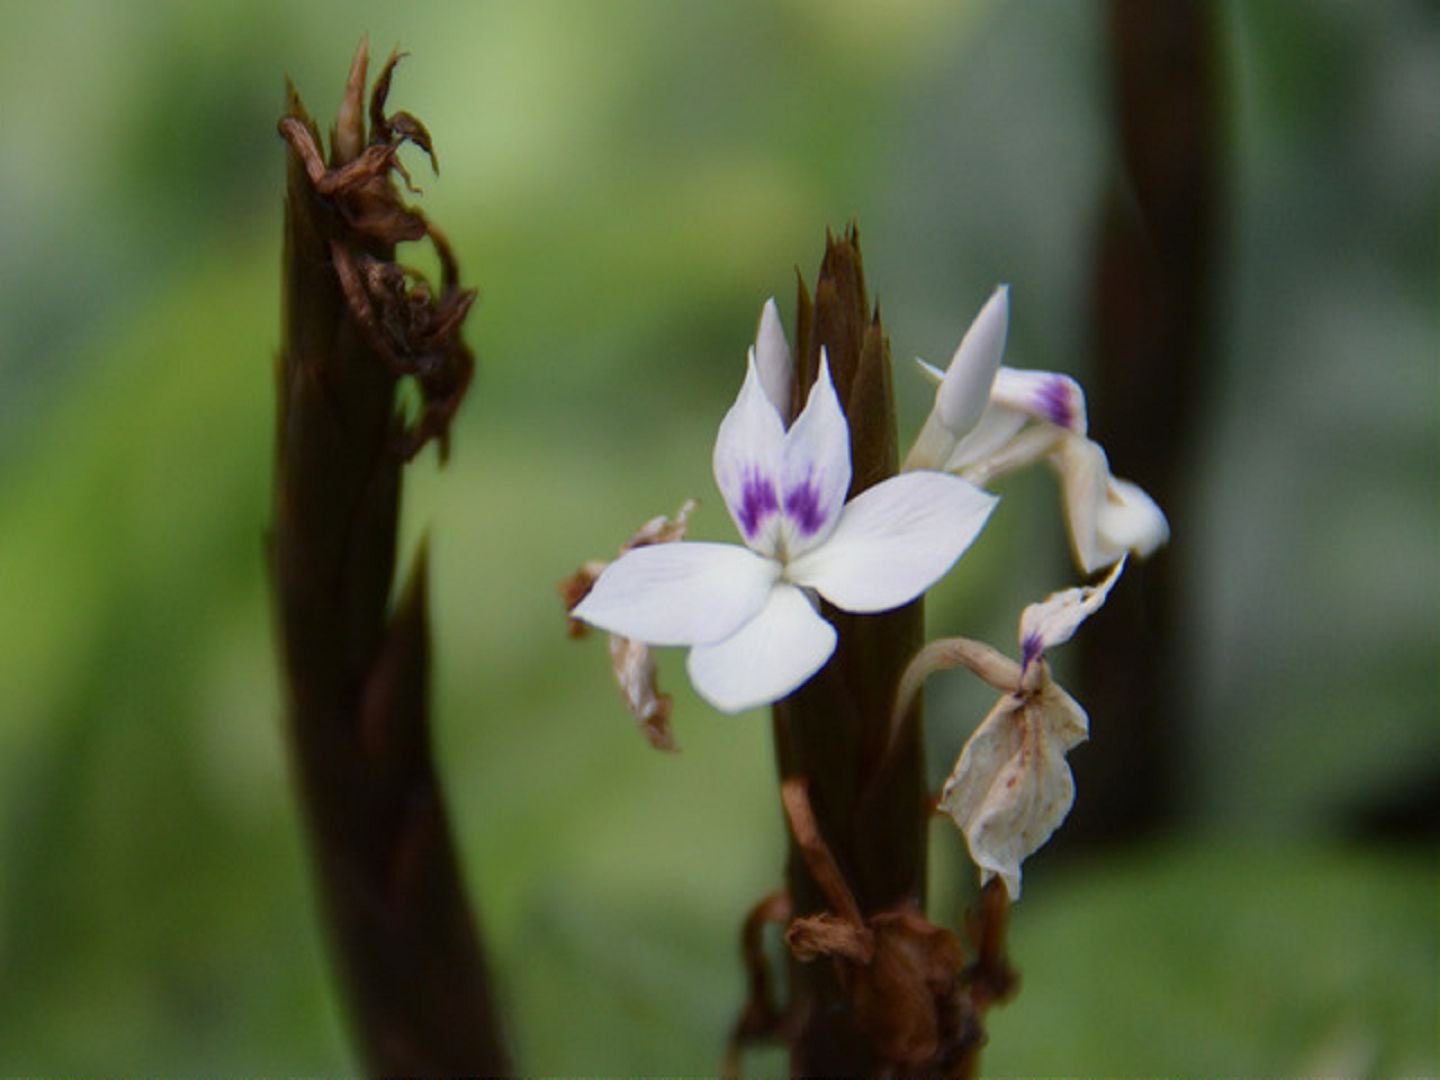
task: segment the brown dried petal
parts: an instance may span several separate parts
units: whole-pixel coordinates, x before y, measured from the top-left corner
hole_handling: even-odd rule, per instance
[[[593,587],[595,582],[608,564],[599,560],[591,560],[580,567],[569,577],[558,583],[556,587],[567,612],[573,610],[585,597]],[[590,631],[590,626],[582,621],[574,618],[567,618],[567,633],[569,637],[578,639],[587,635]]]
[[[951,817],[965,835],[972,859],[980,869],[982,882],[999,875],[1012,899],[1019,899],[1022,862],[1046,842],[1068,813],[1074,798],[1074,783],[1064,755],[1087,737],[1087,720],[1081,707],[1050,679],[1043,659],[1032,666],[1038,686],[1002,697],[967,742],[944,789],[939,809]]]
[[[698,504],[695,499],[688,499],[679,508],[673,518],[660,515],[645,523],[620,549],[620,555],[638,547],[659,543],[675,542],[683,539],[687,531],[689,518]]]
[[[617,635],[611,635],[609,643],[610,656],[617,683],[629,709],[637,721],[643,734],[654,748],[671,752],[679,750],[669,723],[673,702],[672,696],[658,691],[656,668],[651,649],[643,643]]]
[[[612,667],[622,696],[644,735],[654,748],[671,752],[679,750],[669,723],[673,704],[671,695],[659,691],[653,654],[647,645],[618,635],[610,635],[609,650]],[[618,549],[621,554],[640,546],[680,541],[686,533],[689,517],[697,503],[687,499],[672,518],[660,515],[645,523]],[[567,611],[571,611],[584,599],[608,564],[592,559],[557,586]],[[589,626],[580,620],[569,618],[566,632],[574,639],[588,634]]]

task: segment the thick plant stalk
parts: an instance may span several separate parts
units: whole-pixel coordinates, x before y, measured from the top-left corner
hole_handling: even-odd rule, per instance
[[[746,921],[742,943],[751,993],[732,1033],[726,1072],[736,1075],[745,1043],[779,1036],[789,1043],[795,1075],[969,1077],[976,1075],[987,1010],[1013,993],[1015,980],[1004,951],[1007,893],[997,881],[987,888],[969,926],[970,950],[952,933],[925,918],[926,828],[933,809],[925,781],[919,686],[904,681],[907,668],[922,644],[923,610],[919,599],[898,609],[871,615],[848,615],[825,603],[822,612],[839,633],[835,653],[814,677],[772,707],[781,795],[790,840],[785,891],[758,904]],[[817,377],[822,348],[850,430],[852,466],[851,498],[896,474],[898,459],[888,340],[867,300],[857,230],[852,226],[841,239],[829,238],[813,300],[801,283],[797,308],[797,362],[788,415],[793,418]],[[778,1006],[757,930],[763,921],[783,922],[790,959],[788,1001]]]
[[[886,753],[895,690],[909,660],[923,642],[923,606],[920,600],[882,615],[852,616],[826,605],[823,614],[840,633],[836,651],[822,672],[772,710],[781,779],[805,783],[818,830],[844,876],[863,917],[899,907],[923,910],[925,883],[925,825],[929,812],[923,774],[922,726],[916,717],[904,727],[903,743]],[[813,301],[801,281],[797,306],[797,386],[791,415],[816,377],[822,345],[851,433],[853,480],[847,499],[897,473],[898,457],[888,341],[866,295],[857,231],[852,228],[841,239],[829,238]],[[791,962],[791,1009],[798,1023],[791,1040],[793,1073],[809,1075],[860,1075],[875,1072],[881,1063],[872,1038],[857,1028],[848,997],[832,964]],[[795,916],[825,912],[828,901],[792,836],[787,878]]]
[[[399,147],[408,140],[429,153],[429,135],[409,114],[384,115],[394,56],[379,75],[366,112],[363,96],[368,55],[364,44],[357,53],[326,161],[319,132],[293,88],[279,128],[289,147],[285,220],[283,341],[278,371],[278,422],[270,563],[294,768],[309,829],[311,853],[343,1000],[365,1071],[376,1074],[501,1074],[509,1071],[477,927],[468,905],[432,753],[427,718],[429,645],[426,610],[426,563],[423,551],[392,608],[402,467],[431,437],[442,444],[474,365],[459,330],[475,294],[460,287],[448,245],[419,212],[402,205],[394,181]],[[395,263],[395,244],[429,237],[439,253],[444,278],[435,289]],[[419,414],[407,423],[397,407],[397,387],[412,376],[420,389]]]

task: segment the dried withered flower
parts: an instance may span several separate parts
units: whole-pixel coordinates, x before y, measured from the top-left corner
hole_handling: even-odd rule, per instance
[[[609,654],[616,681],[626,705],[636,720],[642,733],[654,748],[667,751],[679,750],[669,722],[674,699],[659,689],[653,652],[648,644],[619,634],[609,636]],[[643,547],[682,541],[686,533],[690,516],[697,504],[694,500],[686,500],[673,517],[658,516],[645,523],[619,550],[619,556]],[[610,563],[591,559],[558,585],[557,589],[568,612],[573,611],[589,594]],[[567,630],[572,639],[584,636],[589,629],[583,621],[570,615]]]

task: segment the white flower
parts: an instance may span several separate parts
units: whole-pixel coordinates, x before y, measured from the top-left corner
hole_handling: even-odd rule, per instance
[[[1062,374],[1000,367],[1008,324],[1008,288],[998,288],[976,317],[945,373],[920,361],[921,370],[937,384],[935,405],[906,461],[906,468],[936,468],[952,472],[980,486],[1040,460],[1046,460],[1059,475],[1072,548],[1079,566],[1087,574],[1112,564],[1129,552],[1146,557],[1168,540],[1169,526],[1161,509],[1135,484],[1113,477],[1103,449],[1088,437],[1084,393],[1076,381]]]
[[[571,615],[604,629],[651,645],[691,645],[687,668],[697,692],[721,711],[735,712],[776,701],[802,685],[826,663],[835,648],[836,631],[817,611],[815,593],[847,612],[872,613],[896,608],[916,598],[946,573],[983,527],[996,500],[964,480],[934,472],[909,473],[886,480],[845,502],[851,478],[849,431],[822,352],[820,370],[805,407],[788,431],[763,382],[752,350],[742,391],[720,425],[713,460],[716,482],[746,546],[683,541],[637,548],[610,565]],[[766,334],[763,317],[759,344],[763,351]]]
[[[1042,655],[1050,647],[1068,641],[1081,623],[1103,604],[1124,566],[1123,557],[1099,586],[1064,590],[1024,609],[1020,626],[1022,663],[1013,669],[1014,689],[1003,696],[967,742],[943,790],[939,810],[950,815],[966,837],[972,859],[980,869],[981,884],[998,875],[1012,900],[1020,898],[1022,861],[1044,844],[1068,814],[1076,792],[1065,754],[1088,737],[1088,717],[1076,701],[1052,681]]]

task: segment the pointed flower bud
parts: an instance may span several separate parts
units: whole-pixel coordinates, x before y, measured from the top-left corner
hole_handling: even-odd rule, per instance
[[[965,334],[953,357],[937,394],[935,408],[942,423],[958,436],[963,436],[976,424],[986,405],[1005,349],[1009,320],[1008,285],[1001,284],[992,294]]]
[[[991,391],[1004,351],[1008,328],[1008,286],[1002,284],[995,291],[967,330],[946,371],[942,375],[921,360],[921,366],[939,377],[935,403],[905,464],[907,470],[927,468],[938,469],[946,467],[958,443],[975,428],[990,401]]]

